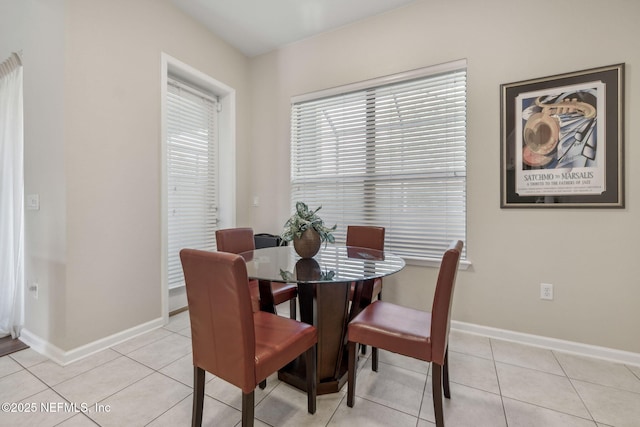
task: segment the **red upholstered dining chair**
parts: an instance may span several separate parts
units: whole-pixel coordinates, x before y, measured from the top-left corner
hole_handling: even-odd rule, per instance
[[[254,426],[254,388],[269,376],[303,353],[305,353],[308,400],[308,412],[314,414],[316,409],[316,353],[317,331],[314,326],[266,312],[252,310],[245,259],[238,255],[222,252],[208,252],[184,248],[180,253],[184,273],[191,327],[194,373],[194,388],[192,426],[200,426],[202,422],[205,380],[205,370],[242,389],[242,426]]]
[[[353,246],[360,247],[382,251],[384,251],[385,231],[385,227],[367,226],[358,226],[350,225],[347,227],[346,246]],[[381,299],[382,295],[382,278],[375,278],[373,281],[373,291],[371,297],[372,302],[376,298]],[[350,300],[353,300],[355,288],[355,283],[352,282],[350,292]],[[366,345],[361,345],[361,350],[362,354],[366,354]]]
[[[385,231],[385,227],[365,226],[356,226],[350,225],[347,227],[346,246],[353,246],[360,247],[382,251],[384,251]],[[382,277],[374,279],[372,299],[376,297],[381,300],[382,281]],[[353,296],[355,284],[351,284],[351,299]]]
[[[348,386],[347,405],[353,408],[356,379],[356,343],[372,346],[372,371],[378,371],[378,357],[377,352],[379,348],[432,363],[432,374],[433,402],[437,427],[444,427],[442,401],[443,387],[445,397],[450,398],[448,367],[448,340],[452,300],[459,260],[463,245],[462,240],[451,243],[442,260],[436,286],[431,313],[400,306],[382,301],[375,301],[364,309],[348,324]]]
[[[255,249],[254,231],[250,228],[230,228],[216,231],[217,251],[227,252],[237,254]],[[296,319],[296,311],[297,286],[294,284],[272,282],[271,287],[275,305],[288,301],[290,302],[290,318]],[[249,284],[252,298],[252,304],[254,311],[259,310],[259,286],[257,280],[250,280]]]

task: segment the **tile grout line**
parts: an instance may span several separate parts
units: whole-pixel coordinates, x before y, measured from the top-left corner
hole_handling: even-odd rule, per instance
[[[507,415],[504,401],[504,397],[501,386],[500,379],[498,372],[497,363],[495,357],[493,340],[489,337],[489,346],[491,353],[491,359],[493,363],[499,393],[505,425],[507,427],[509,426],[509,423]]]
[[[552,355],[562,370],[570,384],[572,388],[580,400],[590,417],[593,422],[597,425],[597,421],[596,421],[594,416],[581,395],[576,388],[572,378],[568,374],[565,368],[561,362],[558,358],[555,351],[551,350]]]
[[[418,427],[419,423],[420,423],[420,416],[422,409],[423,402],[425,401],[425,395],[427,392],[429,373],[431,372],[432,364],[434,362],[429,362],[426,375],[425,378],[425,382],[423,388],[422,396],[419,407],[418,411],[418,415],[416,419],[416,427]],[[433,402],[433,398],[432,396],[432,400]],[[433,382],[433,377],[432,380]]]

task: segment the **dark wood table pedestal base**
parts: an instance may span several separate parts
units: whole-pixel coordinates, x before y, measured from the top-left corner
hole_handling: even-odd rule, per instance
[[[348,357],[346,347],[348,321],[370,302],[373,287],[372,281],[357,282],[352,304],[349,299],[351,282],[324,283],[320,284],[310,283],[298,283],[298,295],[300,307],[300,321],[316,326],[318,333],[317,364],[317,395],[339,392],[347,381]],[[302,357],[297,359],[278,372],[279,379],[301,390],[306,391],[305,361]]]

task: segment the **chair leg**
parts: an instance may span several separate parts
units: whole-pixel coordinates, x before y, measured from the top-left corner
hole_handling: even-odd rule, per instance
[[[308,413],[315,414],[316,410],[317,384],[316,354],[316,346],[315,344],[307,350],[305,354],[307,384],[308,406]]]
[[[444,427],[442,388],[442,367],[432,362],[432,385],[433,403],[436,422],[436,427]]]
[[[367,350],[367,346],[366,345],[360,344],[360,351],[362,355],[366,355]]]
[[[202,423],[203,402],[204,398],[205,376],[205,371],[197,366],[194,366],[194,392],[193,396],[192,419],[192,427],[200,427]]]
[[[356,351],[357,343],[349,341],[347,346],[348,356],[348,388],[347,403],[348,407],[353,407],[354,403],[354,399],[356,380],[356,371],[357,367],[356,356]]]
[[[448,367],[448,347],[445,352],[443,368],[443,383],[444,395],[446,398],[450,398],[449,376]]]
[[[259,384],[259,388],[263,390],[265,389],[267,384],[267,380],[266,379],[262,381]]]
[[[254,390],[249,393],[242,393],[242,427],[253,427],[254,423]]]
[[[371,350],[372,354],[372,370],[375,372],[379,371],[378,370],[378,348],[374,347],[373,346]]]
[[[297,298],[294,298],[288,301],[290,301],[290,318],[294,320],[296,320],[296,314],[297,316],[296,310],[297,312],[296,302]]]

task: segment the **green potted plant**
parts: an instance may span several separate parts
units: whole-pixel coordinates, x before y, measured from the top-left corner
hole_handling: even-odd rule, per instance
[[[308,206],[302,202],[296,202],[296,212],[285,223],[283,232],[280,236],[284,242],[293,241],[294,247],[297,253],[303,258],[312,258],[318,251],[322,242],[327,242],[334,243],[335,239],[332,233],[337,228],[337,224],[332,227],[326,227],[322,219],[318,216],[317,212],[321,209],[321,206],[314,210],[310,210]]]

